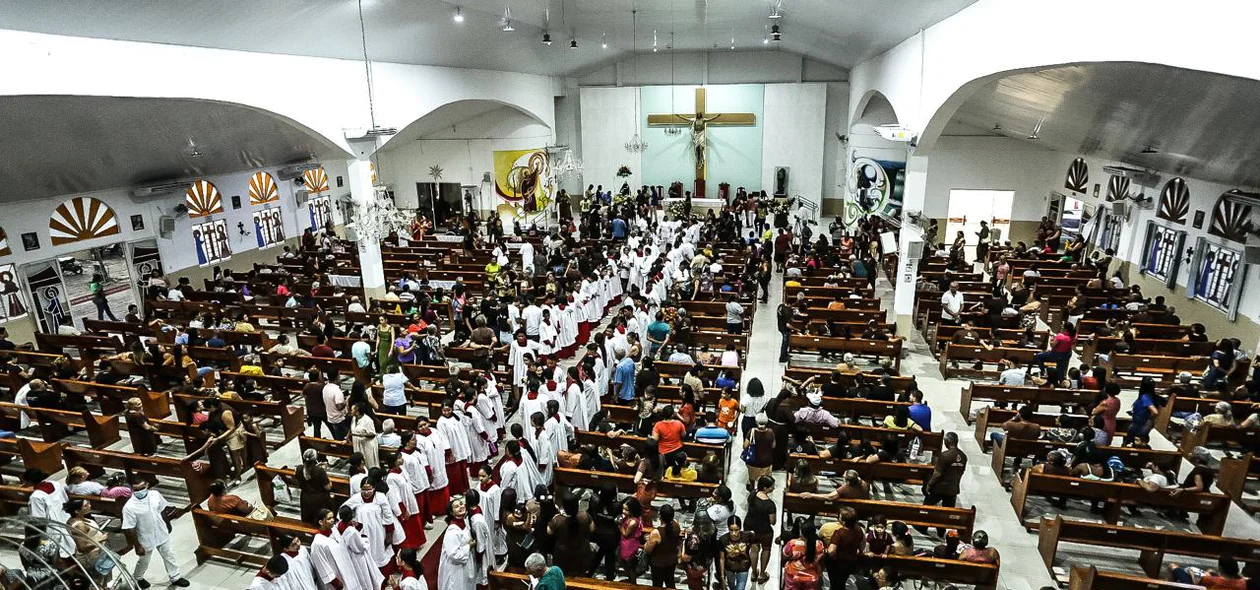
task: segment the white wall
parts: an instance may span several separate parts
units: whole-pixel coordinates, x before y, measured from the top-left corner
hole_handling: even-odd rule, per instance
[[[836,134],[846,135],[849,95],[848,83],[827,83],[826,112],[823,135],[823,159],[822,194],[824,200],[842,198],[844,191],[843,187],[847,166],[847,155]]]
[[[1015,190],[1012,221],[1035,221],[1045,214],[1048,196],[1051,190],[1066,191],[1062,187],[1067,164],[1059,165],[1065,154],[1041,149],[1028,142],[1009,138],[991,137],[943,137],[929,159],[925,205],[923,213],[930,218],[943,218],[947,216],[950,190],[957,189]]]
[[[180,46],[71,37],[0,30],[0,55],[5,55],[1,94],[173,97],[213,100],[243,104],[277,113],[308,127],[346,150],[345,130],[370,126],[364,65],[359,61],[256,53]],[[443,104],[465,99],[485,99],[515,105],[552,126],[554,86],[550,77],[481,70],[382,63],[373,64],[376,121],[380,126],[402,128]]]
[[[775,186],[774,172],[776,167],[785,166],[790,167],[789,194],[796,194],[820,204],[823,191],[824,145],[827,109],[827,88],[825,84],[769,84],[765,85],[762,157],[762,190],[773,191]]]
[[[579,90],[581,104],[580,113],[584,171],[582,182],[583,187],[590,184],[603,185],[608,191],[622,184],[615,174],[620,165],[628,165],[635,175],[628,179],[631,186],[637,186],[641,177],[641,156],[625,150],[624,145],[639,129],[639,122],[635,116],[635,103],[639,88],[606,88],[584,87]]]
[[[674,52],[641,53],[577,76],[581,86],[686,85],[761,83],[827,82],[846,81],[849,73],[842,68],[806,58],[800,55],[774,50],[757,49],[717,50],[705,52]]]

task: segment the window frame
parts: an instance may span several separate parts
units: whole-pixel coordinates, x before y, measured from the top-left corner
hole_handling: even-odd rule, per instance
[[[1193,275],[1187,289],[1190,298],[1203,303],[1227,314],[1230,321],[1236,321],[1241,294],[1245,289],[1245,283],[1248,265],[1244,263],[1243,252],[1238,249],[1200,237],[1195,250]],[[1219,261],[1228,256],[1231,268],[1227,276],[1214,276],[1207,279],[1211,284],[1207,285],[1202,284],[1206,264],[1213,259]],[[1225,291],[1223,297],[1216,294],[1222,287],[1222,281],[1226,283],[1224,287]]]
[[[1159,280],[1167,286],[1171,287],[1175,285],[1183,257],[1187,231],[1159,224],[1153,221],[1148,221],[1139,270],[1141,274],[1149,276]],[[1151,268],[1151,258],[1155,255],[1154,248],[1157,241],[1162,241],[1164,247],[1159,253],[1160,258],[1155,269]]]

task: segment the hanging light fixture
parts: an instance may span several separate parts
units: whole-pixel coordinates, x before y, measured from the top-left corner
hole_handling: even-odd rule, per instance
[[[544,32],[542,39],[542,44],[549,46],[553,43],[549,32]]]
[[[545,6],[544,23],[544,31],[542,39],[542,44],[549,46],[553,43],[549,31],[550,25],[549,6]]]
[[[362,51],[365,70],[369,105],[370,127],[366,132],[365,136],[374,137],[391,136],[397,134],[397,129],[390,127],[378,127],[375,117],[373,89],[374,85],[372,67],[368,55],[366,39],[366,29],[362,6],[364,0],[359,0],[358,5]]]
[[[510,6],[505,5],[505,9],[504,14],[502,21],[502,32],[511,32],[516,31],[512,24],[512,22],[510,10]]]
[[[631,153],[642,153],[648,148],[648,144],[643,140],[637,130],[629,141],[625,143],[625,149]],[[637,10],[632,8],[632,51],[631,60],[637,59]],[[634,114],[636,127],[637,129],[639,118],[639,112],[640,92],[636,91],[635,96]],[[632,60],[633,73],[632,75],[637,83],[637,64]]]
[[[575,37],[573,39],[572,37],[570,44],[570,48],[574,49],[578,48],[578,43]]]
[[[462,7],[457,6],[456,9],[455,14],[453,18],[454,22],[459,23],[464,22],[464,17],[462,13]]]
[[[782,0],[778,0],[771,8],[771,12],[768,18],[773,19],[778,19],[782,18],[781,10],[782,8]]]
[[[607,49],[608,48],[607,37],[605,32],[602,36],[601,44],[601,48],[603,49]]]

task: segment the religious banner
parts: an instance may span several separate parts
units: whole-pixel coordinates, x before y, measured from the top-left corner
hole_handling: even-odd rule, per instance
[[[308,199],[307,204],[308,214],[310,222],[310,230],[317,231],[325,227],[328,223],[332,221],[332,208],[330,196],[319,196]]]
[[[845,208],[845,223],[850,226],[863,216],[874,215],[892,219],[900,219],[903,200],[904,168],[898,168],[899,163],[882,162],[863,157],[856,157],[851,166],[848,181],[848,190],[851,206]]]
[[[40,330],[45,333],[57,334],[62,325],[73,325],[70,305],[66,297],[64,286],[57,268],[52,262],[44,261],[25,266],[27,279],[35,309],[38,313]]]
[[[255,235],[258,249],[265,249],[283,243],[285,238],[280,208],[273,207],[252,212]]]
[[[193,240],[199,266],[203,267],[220,263],[229,259],[232,253],[229,243],[225,220],[219,219],[210,221],[193,226]]]
[[[0,265],[0,323],[24,317],[28,314],[29,310],[23,297],[19,284],[15,267],[11,264]]]
[[[147,278],[155,271],[160,275],[165,273],[162,268],[160,252],[155,240],[147,240],[132,244],[132,263],[137,279],[143,288]]]
[[[528,214],[544,210],[551,202],[554,187],[547,153],[541,149],[526,150],[495,151],[493,156],[494,164],[494,185],[496,195],[516,208],[518,212]]]

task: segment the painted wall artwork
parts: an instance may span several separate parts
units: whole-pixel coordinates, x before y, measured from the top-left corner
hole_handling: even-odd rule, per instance
[[[232,255],[228,237],[226,222],[221,219],[194,225],[192,229],[193,237],[193,243],[196,253],[199,266],[205,267],[228,260]]]
[[[24,266],[28,285],[38,316],[41,331],[47,333],[57,333],[61,325],[73,325],[72,310],[66,296],[64,285],[57,267],[50,261],[41,261]]]
[[[542,149],[525,150],[494,151],[494,186],[496,196],[514,207],[521,212],[527,214],[544,210],[552,200],[553,187],[548,154]]]
[[[11,254],[12,252],[8,242],[7,233],[6,235],[3,229],[4,228],[0,228],[0,256],[5,256]]]
[[[280,208],[274,207],[252,212],[254,231],[258,249],[266,249],[282,243],[285,238]]]
[[[311,231],[317,231],[326,226],[332,219],[332,207],[330,197],[326,196],[310,197],[307,203],[307,205]]]
[[[27,316],[30,308],[27,306],[20,287],[16,270],[12,264],[0,265],[0,322],[5,322]]]

